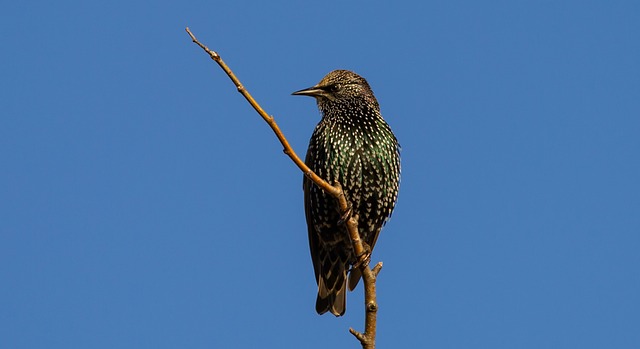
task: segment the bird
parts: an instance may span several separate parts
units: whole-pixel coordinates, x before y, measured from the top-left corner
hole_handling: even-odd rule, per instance
[[[329,183],[339,182],[350,205],[350,213],[358,218],[358,230],[370,253],[373,249],[381,230],[391,215],[398,197],[401,169],[399,143],[387,122],[382,117],[379,104],[369,84],[363,77],[349,70],[335,70],[330,72],[317,84],[309,88],[297,91],[292,94],[315,97],[322,118],[315,128],[310,140],[305,159],[306,165],[315,173]],[[343,316],[346,310],[346,288],[352,291],[356,286],[361,276],[360,270],[355,266],[357,259],[336,200],[313,183],[308,177],[304,175],[303,184],[305,213],[311,257],[318,289],[316,311],[321,315],[328,311],[337,316]]]

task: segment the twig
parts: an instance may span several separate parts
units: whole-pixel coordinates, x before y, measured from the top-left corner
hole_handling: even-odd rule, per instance
[[[186,31],[194,43],[203,49],[222,69],[232,81],[237,89],[263,119],[271,128],[283,147],[283,151],[311,181],[337,200],[342,217],[349,211],[349,205],[341,185],[337,181],[332,185],[327,182],[312,171],[297,155],[275,121],[274,117],[269,115],[255,100],[243,86],[240,81],[217,53],[198,41],[187,26]],[[351,239],[355,253],[360,259],[357,263],[361,271],[365,290],[365,332],[361,333],[351,328],[349,330],[360,342],[364,349],[374,349],[375,345],[377,305],[375,280],[382,266],[381,261],[373,269],[369,269],[369,259],[370,255],[366,252],[358,231],[357,217],[352,216],[345,223],[346,227]]]

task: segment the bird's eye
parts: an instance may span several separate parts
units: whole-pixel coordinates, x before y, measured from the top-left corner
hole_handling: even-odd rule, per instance
[[[341,86],[338,84],[335,84],[328,86],[328,91],[332,93],[338,92],[340,90]]]

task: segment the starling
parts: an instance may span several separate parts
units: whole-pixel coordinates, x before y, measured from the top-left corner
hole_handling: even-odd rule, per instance
[[[372,251],[382,227],[391,215],[398,195],[400,175],[400,147],[395,136],[381,115],[379,105],[367,81],[359,75],[347,70],[335,70],[326,75],[318,84],[310,88],[298,91],[292,94],[313,96],[323,117],[312,134],[305,162],[317,175],[332,184],[337,180],[342,186],[347,199],[351,206],[351,213],[358,216],[358,229],[362,239]],[[353,291],[361,276],[359,269],[352,267],[357,259],[344,224],[340,224],[341,216],[336,201],[304,176],[303,182],[305,213],[307,223],[310,249],[318,290],[316,309],[319,315],[329,311],[336,316],[345,314],[347,277],[349,272],[349,289]]]

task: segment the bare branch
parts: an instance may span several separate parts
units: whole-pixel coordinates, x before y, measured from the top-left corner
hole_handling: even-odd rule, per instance
[[[218,64],[231,80],[242,95],[271,128],[283,147],[283,151],[310,180],[323,190],[336,199],[342,216],[347,216],[349,211],[349,205],[341,185],[337,182],[331,185],[312,171],[297,155],[275,121],[274,117],[269,115],[256,101],[222,59],[219,54],[198,41],[187,26],[186,31],[194,43],[200,47]],[[350,328],[349,330],[360,342],[364,349],[375,349],[377,303],[376,298],[376,288],[375,284],[376,278],[383,264],[379,262],[372,271],[369,267],[370,254],[365,249],[359,234],[357,217],[352,216],[344,222],[352,242],[355,254],[359,259],[356,264],[361,270],[365,291],[365,332],[361,333]]]

